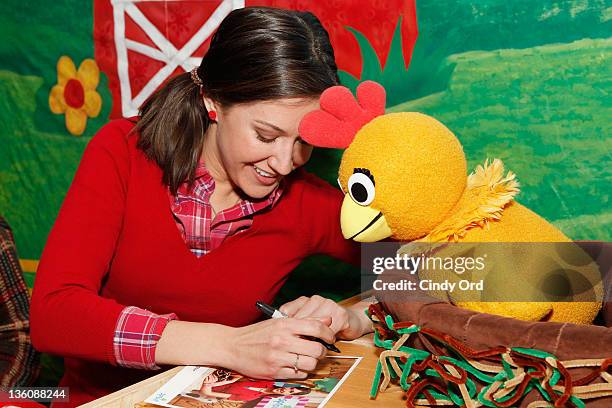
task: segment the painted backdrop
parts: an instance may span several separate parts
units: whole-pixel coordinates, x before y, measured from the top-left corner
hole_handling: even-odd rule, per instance
[[[611,97],[612,7],[603,0],[480,0],[456,0],[418,1],[404,0],[248,1],[219,1],[57,0],[50,2],[4,1],[0,22],[0,202],[0,211],[13,227],[30,286],[44,244],[87,142],[108,119],[135,113],[138,106],[165,78],[194,66],[205,51],[217,23],[233,8],[248,5],[269,5],[314,11],[330,32],[344,84],[353,89],[360,80],[371,79],[381,82],[388,90],[388,109],[421,111],[437,117],[456,133],[465,146],[470,168],[490,157],[500,157],[518,176],[523,187],[519,200],[558,226],[572,238],[610,240],[612,233],[612,210],[610,206],[612,140],[609,136],[612,119]],[[290,284],[315,291],[307,282],[326,270],[329,296],[341,297],[358,289],[358,276],[342,266],[319,259],[311,262]],[[339,151],[318,151],[309,167],[332,182],[336,179]]]

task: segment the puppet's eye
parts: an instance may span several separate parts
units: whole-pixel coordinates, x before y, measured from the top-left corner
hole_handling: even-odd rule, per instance
[[[349,193],[354,201],[358,204],[363,206],[367,206],[373,201],[375,194],[374,178],[367,169],[356,168],[353,175],[350,176],[348,183],[348,187]]]

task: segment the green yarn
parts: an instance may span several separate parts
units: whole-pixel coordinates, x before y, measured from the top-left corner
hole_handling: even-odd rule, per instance
[[[515,377],[512,366],[502,358],[502,370],[493,376],[479,370],[473,366],[457,352],[457,357],[445,356],[436,357],[440,363],[448,362],[456,365],[486,385],[478,392],[476,382],[468,376],[465,383],[469,397],[477,400],[487,407],[497,407],[496,402],[502,403],[516,397],[517,388],[507,395],[495,401],[490,401],[483,398],[494,382],[499,381],[504,382]],[[430,352],[402,345],[397,349],[407,354],[406,362],[402,362],[399,357],[388,357],[389,359],[394,358],[403,372],[399,377],[399,384],[404,391],[409,391],[412,385],[407,381],[415,364],[424,360],[431,356]],[[433,389],[429,389],[429,394],[437,400],[449,401],[458,406],[464,406],[465,402],[457,385],[448,381],[447,389],[448,395],[443,394]],[[410,327],[398,329],[393,328],[395,323],[390,315],[386,315],[384,323],[388,329],[399,336],[419,332],[421,328],[416,325]],[[544,351],[527,348],[518,347],[510,349],[518,353],[544,360],[549,357],[557,360],[555,356]],[[551,402],[552,398],[546,390],[542,387],[537,378],[533,378],[522,393],[521,399],[535,388],[547,402]],[[378,361],[370,395],[374,399],[380,386],[382,374],[382,363]],[[389,350],[393,349],[395,340],[381,340],[379,333],[375,329],[374,342],[377,347]],[[557,385],[562,376],[558,369],[552,368],[553,372],[549,382],[551,386]],[[428,368],[419,376],[441,378],[440,374],[434,369]],[[579,398],[571,395],[570,400],[576,407],[581,408],[585,407],[584,402]],[[385,361],[389,366],[390,379],[397,379],[398,375],[392,367],[390,361]],[[425,399],[424,394],[420,393],[415,398]],[[536,370],[532,368],[526,369],[527,374]],[[366,311],[366,315],[371,318],[371,314]]]
[[[379,360],[376,367],[374,379],[370,393],[370,398],[375,398],[377,394],[380,383],[381,376],[382,372],[382,366]]]
[[[527,355],[538,358],[543,359],[550,357],[556,360],[557,358],[552,354],[539,350],[534,349],[517,347],[514,347],[510,349],[526,355]]]
[[[561,376],[560,371],[557,369],[553,369],[553,373],[549,382],[550,385],[552,386],[556,385],[559,380]]]
[[[387,315],[385,318],[385,322],[387,325],[388,329],[394,331],[393,325],[394,325],[393,319],[392,319],[391,315]]]
[[[585,404],[581,399],[574,396],[570,396],[569,400],[578,408],[585,408]]]
[[[400,385],[405,391],[409,386],[407,383],[407,378],[411,372],[412,366],[416,361],[416,358],[410,356],[405,364],[403,368],[402,376],[400,378]]]
[[[418,360],[423,360],[429,356],[430,354],[429,352],[404,346],[402,346],[397,350],[402,351],[408,353],[412,355]]]
[[[452,399],[447,396],[436,391],[430,391],[430,393],[435,399],[447,401],[452,401]]]
[[[378,334],[375,330],[374,335],[374,343],[377,347],[387,349],[387,350],[392,349],[393,345],[393,340],[381,340],[379,335]]]
[[[502,365],[504,370],[506,374],[509,379],[514,378],[514,374],[510,365],[511,364],[508,364],[506,360],[502,358]]]
[[[394,369],[393,368],[390,362],[387,362],[388,371],[389,371],[392,380],[393,379],[398,378],[398,376]]]
[[[539,382],[535,382],[534,385],[542,395],[547,402],[551,402],[552,400],[548,392]]]
[[[454,358],[446,356],[439,357],[439,361],[449,361],[454,363],[458,366],[467,371],[483,382],[490,383],[494,381],[494,377],[488,375],[478,370],[467,362],[458,360]]]
[[[411,334],[419,331],[420,329],[420,327],[416,326],[404,328],[396,330],[397,333],[401,335],[406,334]]]

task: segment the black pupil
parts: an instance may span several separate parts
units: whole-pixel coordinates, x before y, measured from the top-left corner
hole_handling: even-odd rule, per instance
[[[351,187],[351,194],[354,199],[358,202],[365,202],[367,199],[368,195],[366,187],[363,184],[359,183],[354,183]]]

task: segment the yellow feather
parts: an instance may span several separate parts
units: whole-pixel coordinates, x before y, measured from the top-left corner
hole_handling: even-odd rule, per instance
[[[487,159],[483,165],[478,165],[472,174],[468,176],[466,190],[453,211],[452,215],[434,229],[426,236],[418,241],[431,242],[456,241],[463,237],[470,228],[484,226],[488,228],[488,221],[500,219],[505,206],[514,200],[519,191],[519,184],[514,173],[510,171],[503,177],[504,167],[502,160],[495,159],[491,162]]]

